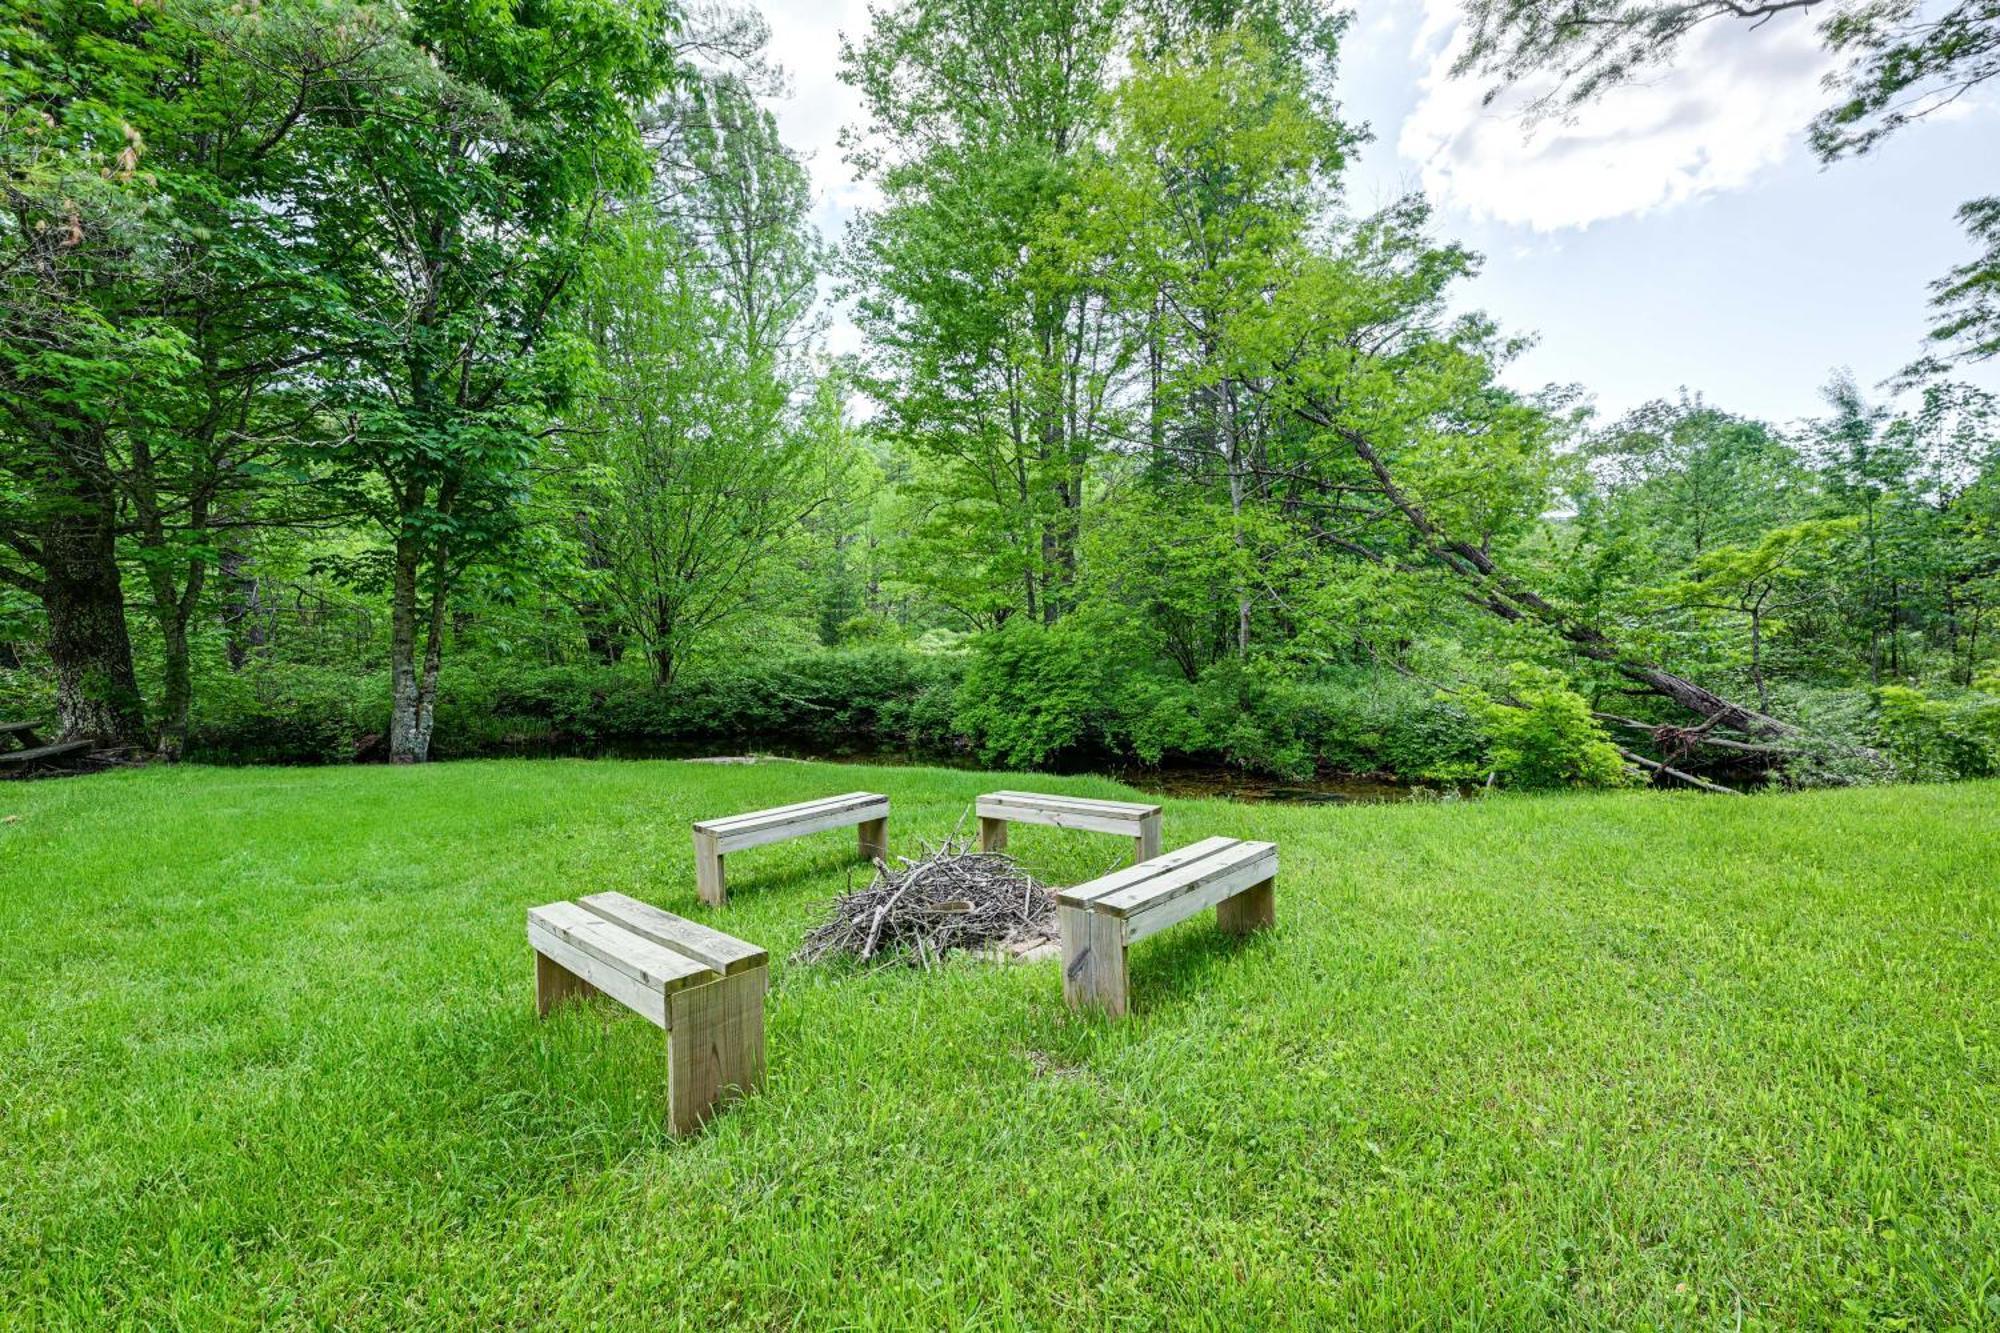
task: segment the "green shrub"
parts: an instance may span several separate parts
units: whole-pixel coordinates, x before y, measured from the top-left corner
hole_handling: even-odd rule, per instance
[[[1521,790],[1628,786],[1632,779],[1618,750],[1592,715],[1588,701],[1572,690],[1556,671],[1518,662],[1510,669],[1510,689],[1503,700],[1473,690],[1465,695],[1466,706],[1487,732],[1487,767],[1503,785]]]
[[[296,664],[254,664],[239,672],[203,677],[187,749],[189,759],[214,762],[319,764],[349,762],[366,754],[388,732],[390,691],[387,675]]]
[[[1114,685],[1124,673],[1117,670],[1116,657],[1088,626],[1075,619],[1044,627],[1018,618],[976,642],[957,694],[956,723],[983,760],[1008,766],[1039,767],[1056,755],[1110,740],[1115,729],[1107,725],[1116,714]]]
[[[1935,698],[1916,688],[1890,685],[1877,689],[1878,729],[1883,744],[1903,777],[1912,780],[1942,780],[2000,775],[2000,692],[1978,688],[1949,698]]]
[[[960,662],[888,645],[728,663],[692,671],[671,690],[658,690],[644,670],[585,665],[541,666],[473,658],[448,662],[441,674],[432,754],[441,759],[528,753],[646,753],[710,747],[792,748],[829,755],[890,752],[940,758],[958,750],[951,715]],[[387,677],[291,664],[266,664],[204,680],[189,757],[214,762],[336,762],[367,756],[388,727]]]

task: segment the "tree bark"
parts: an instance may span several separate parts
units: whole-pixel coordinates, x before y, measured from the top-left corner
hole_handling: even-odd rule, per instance
[[[48,648],[56,673],[60,740],[88,738],[110,745],[142,746],[147,742],[144,710],[134,668],[122,583],[116,557],[114,521],[109,495],[79,497],[53,511],[43,526],[41,546],[44,570],[42,601],[49,624]]]
[[[239,672],[266,642],[260,586],[250,554],[238,545],[232,544],[219,553],[218,571],[224,590],[221,617],[225,634],[225,656],[231,669]]]
[[[397,538],[392,592],[391,657],[392,702],[389,748],[392,763],[423,763],[429,755],[420,726],[421,705],[417,655],[417,597],[422,555],[417,539],[406,536]]]

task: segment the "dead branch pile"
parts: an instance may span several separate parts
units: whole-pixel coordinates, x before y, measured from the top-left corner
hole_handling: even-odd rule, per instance
[[[899,954],[915,965],[927,967],[949,950],[999,948],[1054,935],[1055,896],[1005,854],[979,851],[954,836],[934,847],[926,843],[922,859],[896,857],[894,865],[878,859],[872,883],[835,899],[830,919],[807,935],[794,960],[812,963],[840,953],[864,960]]]

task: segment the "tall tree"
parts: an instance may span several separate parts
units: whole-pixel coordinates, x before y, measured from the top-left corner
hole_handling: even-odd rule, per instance
[[[116,455],[121,432],[157,408],[185,368],[185,340],[143,298],[171,262],[162,194],[143,164],[146,140],[138,124],[162,106],[154,93],[193,34],[178,13],[155,20],[136,9],[83,4],[31,5],[9,0],[0,9],[0,215],[0,462],[7,479],[0,496],[0,536],[8,547],[0,578],[38,597],[46,617],[62,735],[138,746],[146,740],[145,715],[134,668],[117,547],[120,521]]]
[[[1050,223],[1075,200],[1079,176],[1097,152],[1122,6],[1115,0],[909,0],[875,12],[867,38],[842,48],[843,77],[861,93],[868,121],[848,134],[851,161],[883,192],[884,204],[857,224],[849,245],[849,271],[858,289],[857,319],[870,341],[861,383],[877,404],[876,433],[925,460],[915,479],[926,493],[916,578],[937,570],[971,598],[960,607],[972,624],[992,626],[1017,613],[1050,622],[1071,605],[1093,453],[1113,419],[1112,389],[1134,359],[1101,287]]]
[[[410,10],[409,41],[425,58],[391,88],[352,87],[338,113],[324,119],[317,171],[290,202],[312,229],[314,261],[341,293],[328,336],[346,351],[317,368],[326,401],[344,429],[326,452],[355,504],[385,533],[391,609],[391,757],[404,762],[427,758],[451,592],[459,578],[503,547],[517,531],[529,466],[583,365],[584,349],[563,335],[560,316],[591,250],[603,240],[612,201],[640,194],[649,178],[640,119],[646,106],[681,73],[667,10],[659,0],[553,0],[526,7],[417,3]]]

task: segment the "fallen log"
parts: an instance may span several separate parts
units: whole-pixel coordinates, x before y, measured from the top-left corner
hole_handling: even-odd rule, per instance
[[[1462,595],[1468,603],[1507,621],[1531,621],[1551,629],[1582,656],[1605,665],[1646,692],[1669,701],[1711,725],[1723,725],[1750,738],[1746,745],[1805,736],[1798,726],[1736,702],[1658,665],[1632,659],[1604,631],[1561,610],[1501,568],[1483,547],[1456,539],[1435,522],[1420,502],[1406,492],[1366,433],[1336,421],[1331,413],[1295,400],[1290,409],[1302,419],[1341,439],[1370,472],[1385,499],[1415,535],[1422,550],[1435,563],[1472,584]],[[1879,762],[1881,754],[1867,747],[1854,746],[1855,753]]]
[[[1627,761],[1641,767],[1711,793],[1741,796],[1747,794],[1742,791],[1712,782],[1661,762],[1653,760],[1623,747],[1618,747],[1619,753]]]

